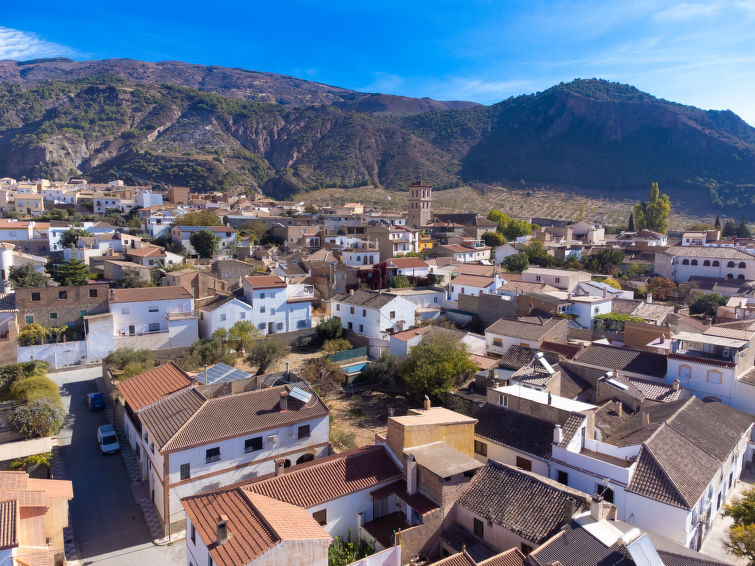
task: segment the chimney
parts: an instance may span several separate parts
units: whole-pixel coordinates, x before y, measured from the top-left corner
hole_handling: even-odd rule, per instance
[[[287,360],[286,365],[286,369],[285,374],[287,380],[289,377],[289,363]]]
[[[652,293],[648,292],[646,296],[646,303],[651,304],[652,304],[653,300]]]
[[[577,510],[577,503],[573,498],[568,498],[564,503],[564,517],[565,521],[570,522]]]
[[[675,391],[679,391],[680,387],[680,380],[675,378],[672,384],[672,390]]]
[[[416,461],[413,455],[409,454],[406,465],[406,475],[407,495],[413,495],[417,490],[417,466]]]
[[[642,413],[642,419],[643,425],[649,425],[650,423],[650,417],[648,412],[646,411]]]
[[[354,289],[352,288],[353,289],[349,289],[349,295],[353,295],[354,293]]]
[[[557,424],[554,428],[553,437],[553,444],[558,445],[563,441],[563,431],[561,425]]]
[[[551,405],[552,403],[552,395],[550,391],[548,391],[547,401],[548,405]]]
[[[274,461],[275,469],[275,476],[282,476],[284,472],[285,466],[285,461],[283,458],[279,458]]]
[[[590,517],[595,521],[600,521],[606,518],[608,514],[612,507],[610,503],[605,502],[601,496],[593,496],[590,507]]]
[[[425,394],[424,403],[424,409],[425,411],[429,411],[431,408],[431,402],[428,396],[426,395]]]
[[[216,520],[217,545],[221,545],[228,540],[228,528],[227,526],[228,518],[226,515],[220,515]]]
[[[618,416],[619,417],[623,417],[623,403],[619,402],[617,403],[616,412]]]
[[[287,407],[288,391],[284,390],[280,392],[280,396],[279,407],[281,412],[287,411]]]

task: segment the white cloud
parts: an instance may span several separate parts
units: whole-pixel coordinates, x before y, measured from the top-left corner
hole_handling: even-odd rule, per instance
[[[15,60],[25,60],[37,58],[66,56],[69,57],[75,55],[75,50],[66,46],[45,40],[33,33],[0,26],[0,60],[8,59]]]
[[[677,22],[704,17],[706,18],[713,16],[723,8],[722,4],[714,2],[702,3],[688,3],[685,2],[670,6],[654,14],[653,19],[659,22],[666,22],[670,21]]]

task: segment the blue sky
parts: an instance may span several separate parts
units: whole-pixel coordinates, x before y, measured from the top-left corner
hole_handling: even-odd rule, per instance
[[[556,83],[594,76],[630,84],[659,97],[705,108],[731,109],[755,125],[755,0],[717,0],[678,2],[653,0],[560,2],[493,0],[428,1],[416,0],[287,1],[262,0],[201,2],[157,0],[120,2],[37,0],[33,2],[5,1],[0,16],[0,60],[57,56],[84,59],[122,57],[151,61],[176,60],[275,72],[358,90],[443,99],[464,99],[490,104],[514,95],[543,90]]]

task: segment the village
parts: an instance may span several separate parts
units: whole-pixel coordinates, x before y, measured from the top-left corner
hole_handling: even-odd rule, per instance
[[[669,200],[654,184],[647,199],[620,230],[583,219],[513,218],[498,210],[458,213],[433,212],[433,187],[420,181],[410,185],[408,210],[367,208],[358,202],[329,207],[271,199],[260,194],[192,193],[188,188],[2,178],[0,184],[0,407],[3,501],[0,505],[4,541],[0,551],[26,564],[86,563],[86,557],[106,553],[114,564],[129,564],[126,548],[147,548],[146,563],[204,565],[515,566],[696,565],[747,564],[727,551],[737,535],[729,508],[752,485],[755,409],[755,246],[744,217],[668,232]]]

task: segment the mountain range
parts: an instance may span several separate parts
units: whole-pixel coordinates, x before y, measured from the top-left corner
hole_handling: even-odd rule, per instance
[[[755,208],[755,130],[730,111],[706,111],[659,99],[626,85],[591,78],[559,84],[543,92],[511,98],[490,106],[460,101],[439,101],[353,91],[276,74],[174,62],[147,63],[130,60],[72,61],[64,58],[22,62],[0,61],[0,175],[59,178],[83,175],[94,182],[119,178],[131,183],[188,185],[196,191],[254,189],[281,198],[303,190],[328,186],[348,187],[370,185],[400,190],[420,176],[440,189],[471,183],[525,187],[534,184],[601,189],[607,197],[644,198],[652,180],[702,209],[713,207],[727,211]]]

